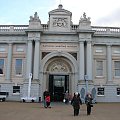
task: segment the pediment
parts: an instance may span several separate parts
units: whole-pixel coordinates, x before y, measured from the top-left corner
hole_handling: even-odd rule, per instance
[[[66,15],[71,16],[73,14],[71,12],[62,8],[62,5],[59,5],[58,8],[59,9],[55,9],[49,12],[49,15]]]

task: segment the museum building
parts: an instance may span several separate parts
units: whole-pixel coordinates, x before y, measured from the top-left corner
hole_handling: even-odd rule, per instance
[[[41,101],[43,97],[43,93],[47,88],[50,93],[52,101],[62,101],[64,97],[64,94],[67,90],[71,96],[76,92],[76,91],[80,93],[83,102],[87,92],[91,92],[95,102],[120,102],[120,27],[111,27],[95,26],[91,26],[91,22],[89,16],[88,18],[84,12],[83,15],[80,19],[78,24],[74,25],[72,21],[72,13],[69,11],[62,8],[64,7],[60,4],[57,9],[55,9],[49,12],[49,19],[47,24],[42,24],[36,11],[34,16],[30,16],[29,25],[0,25],[0,92],[8,92],[7,100],[17,101],[21,101],[21,97],[25,97],[28,96],[29,76],[32,73],[32,78],[30,88],[30,97],[36,97],[36,101]]]

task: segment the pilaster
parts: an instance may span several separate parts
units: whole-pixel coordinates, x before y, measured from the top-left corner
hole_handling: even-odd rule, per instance
[[[11,78],[11,71],[12,57],[12,43],[9,43],[8,48],[8,56],[7,63],[7,67],[6,80],[10,80]]]
[[[27,53],[27,61],[26,66],[27,64],[26,73],[26,79],[29,79],[29,73],[32,73],[32,59],[33,55],[32,57],[33,52],[31,51],[33,51],[32,40],[28,40]]]
[[[91,41],[87,41],[87,67],[86,65],[87,69],[88,80],[92,80],[92,52]]]
[[[84,66],[85,68],[84,61],[84,41],[80,41],[79,44],[80,53],[79,56],[79,80],[84,80]]]
[[[112,56],[111,45],[107,45],[107,68],[108,74],[107,72],[108,77],[108,81],[106,82],[111,82],[112,80]]]
[[[33,76],[34,81],[36,78],[36,80],[39,79],[39,69],[40,55],[40,40],[35,40],[35,48],[34,59],[34,63]]]

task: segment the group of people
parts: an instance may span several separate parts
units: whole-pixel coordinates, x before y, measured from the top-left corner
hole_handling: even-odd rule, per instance
[[[71,105],[73,106],[74,112],[74,116],[78,116],[79,114],[81,104],[82,106],[82,101],[80,97],[80,95],[77,91],[75,94],[74,92],[74,95],[71,100]],[[92,101],[93,99],[91,94],[89,93],[87,93],[85,97],[85,103],[87,107],[87,115],[90,115],[91,113],[91,107],[93,107]],[[50,104],[51,102],[50,97],[50,93],[46,90],[48,89],[46,89],[43,94],[44,98],[44,107],[47,108],[51,108]],[[65,97],[65,101],[63,101],[67,104],[69,101],[69,94],[70,93],[66,92]]]
[[[73,106],[74,112],[74,116],[78,116],[79,115],[80,105],[82,105],[82,101],[81,100],[80,95],[77,91],[75,94],[74,92],[74,95],[71,101],[71,105]],[[87,107],[87,115],[90,115],[91,113],[91,107],[93,107],[92,101],[93,99],[91,94],[89,93],[87,93],[85,99],[85,103]]]
[[[81,97],[80,99],[80,94],[77,92],[76,92],[71,100],[71,105],[73,106],[74,112],[74,116],[78,116],[79,114],[80,107],[82,104]],[[93,107],[92,100],[93,100],[92,95],[88,92],[85,97],[85,103],[87,107],[87,115],[90,115],[91,113],[91,107]],[[64,100],[66,101],[63,101],[67,104],[70,99],[70,97],[68,91],[66,91],[65,95],[65,99]]]

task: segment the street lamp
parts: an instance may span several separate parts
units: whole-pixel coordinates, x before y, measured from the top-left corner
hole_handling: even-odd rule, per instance
[[[84,75],[85,82],[86,86],[86,95],[88,92],[88,75]]]

